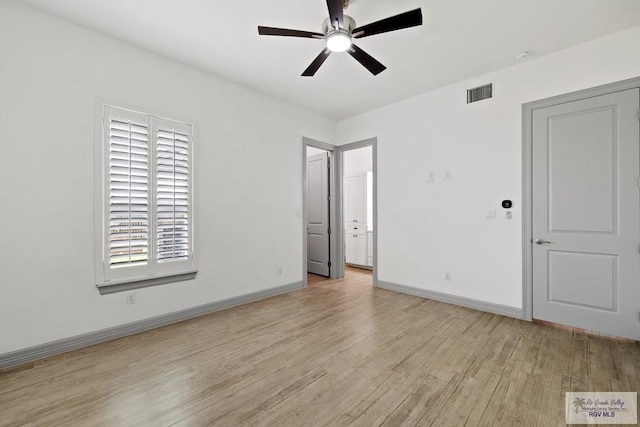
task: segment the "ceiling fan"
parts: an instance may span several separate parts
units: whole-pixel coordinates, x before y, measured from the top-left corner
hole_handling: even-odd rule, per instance
[[[322,39],[326,40],[326,46],[302,74],[302,76],[313,76],[332,52],[347,52],[373,74],[377,75],[386,69],[386,67],[353,43],[353,39],[357,39],[391,31],[422,25],[422,13],[420,8],[377,21],[357,28],[355,21],[350,16],[344,15],[343,6],[349,1],[341,0],[326,0],[329,13],[329,17],[324,20],[322,28],[323,33],[270,27],[258,26],[258,35],[283,36]]]

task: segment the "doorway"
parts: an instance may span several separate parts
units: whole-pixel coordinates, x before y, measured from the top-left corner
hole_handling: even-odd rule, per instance
[[[310,210],[308,192],[308,184],[310,167],[308,162],[310,157],[327,152],[328,201],[329,203],[328,212],[328,276],[331,280],[345,278],[345,240],[346,236],[344,204],[343,195],[345,191],[344,184],[346,174],[343,167],[345,155],[349,156],[348,152],[368,147],[370,151],[371,164],[368,176],[369,184],[367,196],[367,204],[369,224],[367,224],[367,213],[362,223],[369,233],[370,238],[364,249],[365,253],[364,264],[370,264],[373,286],[377,286],[377,178],[376,174],[377,166],[377,138],[372,138],[341,146],[336,146],[308,138],[303,138],[303,183],[302,187],[303,199],[303,212],[302,216],[303,236],[303,285],[308,286],[308,273],[313,273],[309,266],[309,254],[316,248],[310,248],[309,243],[310,239],[308,230]],[[315,254],[312,258],[321,258]],[[314,281],[320,276],[313,276]],[[319,177],[319,169],[315,172]],[[325,178],[319,178],[323,183]],[[325,211],[322,207],[320,212]]]
[[[331,264],[330,237],[332,225],[330,219],[331,194],[330,187],[330,160],[328,151],[310,146],[307,150],[306,162],[307,166],[306,187],[306,222],[307,244],[307,272],[318,276],[329,277]]]
[[[524,105],[525,145],[525,205],[525,280],[523,308],[526,318],[548,321],[606,334],[640,340],[639,314],[640,310],[640,148],[640,79],[628,81]]]
[[[373,159],[371,146],[366,146],[343,152],[343,206],[345,253],[345,262],[347,266],[365,269],[373,269],[373,263],[373,203]]]
[[[303,201],[302,221],[303,231],[303,282],[306,287],[308,283],[307,274],[315,274],[320,278],[339,278],[343,276],[343,266],[340,265],[341,253],[333,225],[337,223],[336,193],[340,190],[337,182],[337,173],[338,155],[336,147],[327,143],[303,137],[303,157],[302,161],[303,173],[303,183],[302,187]]]
[[[377,238],[378,234],[377,193],[377,137],[343,145],[339,147],[339,181],[341,185],[341,207],[339,215],[342,235],[341,245],[344,252],[342,260],[347,269],[371,270],[371,279],[373,287],[377,286],[378,276],[378,251]]]

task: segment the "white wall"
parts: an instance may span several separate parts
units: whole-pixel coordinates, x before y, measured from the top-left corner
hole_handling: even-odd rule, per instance
[[[335,122],[251,91],[228,82],[12,2],[2,1],[0,5],[0,118],[1,157],[0,178],[2,241],[0,248],[0,354],[27,347],[302,280],[302,219],[297,216],[302,208],[302,136],[327,141],[335,141]],[[196,236],[200,263],[197,280],[137,290],[137,304],[126,306],[124,294],[100,296],[94,285],[93,262],[93,200],[94,100],[96,96],[194,120],[198,128],[197,208],[200,226]],[[283,266],[283,275],[277,275],[277,266]]]
[[[380,280],[516,307],[522,304],[521,180],[522,144],[521,116],[523,103],[625,79],[640,76],[640,26],[620,33],[544,57],[532,59],[517,66],[450,86],[338,122],[338,140],[341,145],[374,136],[378,138],[378,236],[379,257],[378,274]],[[494,82],[494,99],[467,106],[465,90],[489,82]],[[506,198],[514,200],[513,219],[507,220],[499,203]],[[497,209],[498,220],[484,220],[486,210]],[[435,183],[428,184],[429,171],[435,171]],[[451,171],[451,181],[442,182],[446,170]],[[451,272],[452,281],[444,282],[445,271]]]
[[[343,175],[346,177],[356,174],[361,174],[372,170],[373,166],[373,151],[371,146],[367,146],[358,149],[345,151],[343,159]]]

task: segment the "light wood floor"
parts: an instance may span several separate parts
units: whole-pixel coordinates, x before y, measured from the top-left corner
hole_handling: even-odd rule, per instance
[[[308,288],[41,361],[31,366],[0,373],[0,425],[107,426],[141,426],[272,425],[276,426],[479,425],[564,425],[564,392],[569,391],[640,391],[640,345],[535,324],[371,287],[371,272],[349,268],[346,280],[311,280]]]

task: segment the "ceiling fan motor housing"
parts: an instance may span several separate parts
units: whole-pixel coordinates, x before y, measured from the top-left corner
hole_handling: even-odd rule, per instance
[[[347,31],[350,35],[354,28],[356,28],[356,23],[354,19],[349,16],[345,15],[343,17],[343,25],[342,29]],[[331,22],[330,18],[326,18],[322,25],[322,31],[325,35],[329,35],[332,31],[336,31],[334,27]]]

